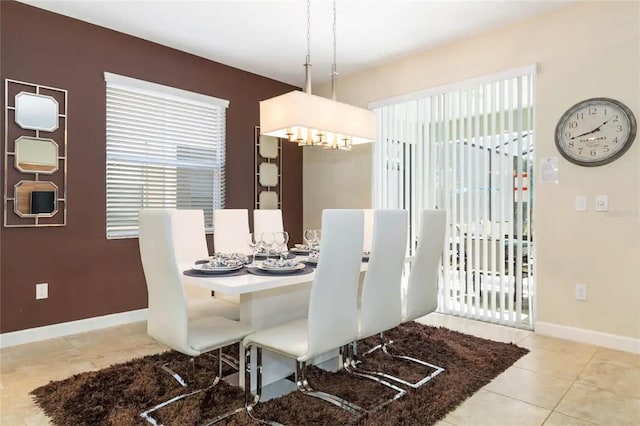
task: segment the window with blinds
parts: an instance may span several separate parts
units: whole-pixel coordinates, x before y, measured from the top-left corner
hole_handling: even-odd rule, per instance
[[[105,73],[106,93],[106,230],[108,239],[138,237],[138,211],[143,208],[202,209],[204,213],[207,233],[213,231],[213,209],[224,207],[225,195],[225,115],[229,102],[225,100],[113,74]]]
[[[373,203],[375,208],[408,209],[410,216],[410,252],[416,245],[419,212],[424,209],[443,209],[447,211],[447,226],[439,293],[439,311],[530,329],[534,324],[535,293],[532,184],[534,159],[535,65],[515,69],[372,103],[368,106],[377,112],[378,138],[374,147],[373,166]]]

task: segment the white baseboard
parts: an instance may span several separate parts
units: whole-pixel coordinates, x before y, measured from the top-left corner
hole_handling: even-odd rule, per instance
[[[640,354],[640,339],[600,332],[592,330],[584,329],[544,322],[536,321],[535,328],[535,332],[542,335],[580,342],[613,349]]]
[[[0,348],[2,348],[54,338],[126,324],[136,322],[145,321],[147,318],[147,308],[95,317],[45,326],[0,334]]]

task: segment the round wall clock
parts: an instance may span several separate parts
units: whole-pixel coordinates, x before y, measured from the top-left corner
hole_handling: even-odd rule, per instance
[[[563,157],[569,161],[582,166],[600,166],[611,162],[623,155],[631,146],[635,138],[637,130],[637,122],[632,112],[627,106],[616,100],[607,98],[592,98],[580,102],[568,109],[560,119],[556,127],[555,136],[556,146]]]

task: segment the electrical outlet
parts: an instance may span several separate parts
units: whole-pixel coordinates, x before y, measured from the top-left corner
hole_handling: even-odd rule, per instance
[[[607,212],[608,210],[608,196],[603,194],[601,195],[597,195],[595,201],[595,209],[596,211]]]
[[[42,299],[47,299],[48,297],[48,283],[38,283],[40,284],[36,284],[36,298],[37,300]]]
[[[575,287],[575,297],[577,300],[581,300],[586,301],[587,299],[587,285],[583,284],[576,284]]]

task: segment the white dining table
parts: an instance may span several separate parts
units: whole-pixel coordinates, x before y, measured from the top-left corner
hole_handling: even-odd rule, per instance
[[[239,295],[240,301],[240,322],[251,325],[256,331],[307,317],[310,292],[316,269],[312,273],[297,275],[279,275],[265,276],[249,274],[237,276],[227,276],[221,275],[198,277],[182,275],[183,284],[191,285],[227,295]],[[295,360],[264,350],[263,355],[263,385],[267,386],[291,375],[295,370]],[[314,359],[315,364],[329,360],[337,355],[337,351],[331,351]],[[244,372],[244,348],[240,344],[240,371]],[[367,263],[363,262],[361,268],[361,283],[367,268]],[[181,271],[193,268],[193,264],[179,264]],[[239,385],[244,388],[244,374],[239,374]],[[306,260],[306,256],[297,256],[298,261]],[[256,382],[252,373],[252,383]]]

